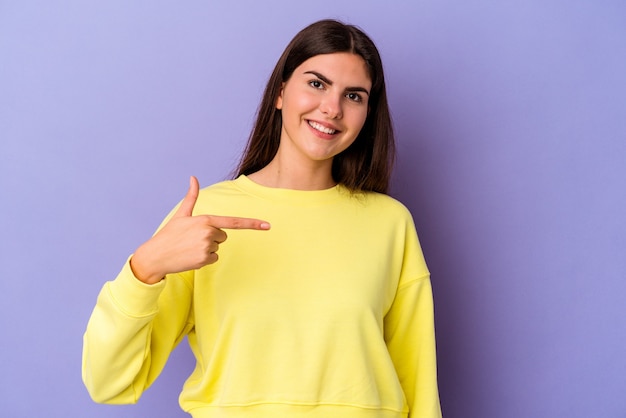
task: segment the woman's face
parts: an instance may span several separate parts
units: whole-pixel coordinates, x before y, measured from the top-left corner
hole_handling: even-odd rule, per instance
[[[297,164],[331,164],[333,157],[345,150],[354,142],[365,122],[368,112],[368,101],[371,88],[371,82],[365,61],[359,56],[351,53],[334,53],[315,56],[305,61],[295,69],[288,81],[283,84],[276,106],[282,113],[282,128],[279,151],[287,156],[289,160]]]

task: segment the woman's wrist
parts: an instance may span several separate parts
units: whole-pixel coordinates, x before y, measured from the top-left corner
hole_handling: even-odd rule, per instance
[[[165,275],[166,274],[158,271],[151,270],[150,266],[155,264],[146,261],[143,250],[143,245],[137,249],[134,255],[130,259],[130,267],[133,274],[138,280],[144,283],[149,284],[154,284],[159,282],[164,279]]]

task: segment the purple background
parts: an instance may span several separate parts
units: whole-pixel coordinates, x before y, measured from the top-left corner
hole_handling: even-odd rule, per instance
[[[318,18],[335,17],[360,25],[376,40],[384,59],[400,150],[393,191],[413,212],[433,278],[436,307],[441,399],[446,418],[625,417],[626,409],[626,2],[616,1],[536,0],[499,2],[486,0],[390,2],[321,0],[302,4],[288,0],[236,2],[101,1],[0,1],[0,188],[2,199],[0,222],[0,415],[7,417],[184,417],[177,404],[178,390],[193,365],[186,341],[175,352],[164,373],[137,406],[107,406],[92,404],[80,379],[82,333],[103,281],[114,278],[129,253],[151,234],[166,213],[184,195],[191,173],[205,185],[228,177],[245,142],[265,81],[287,41],[301,28]]]

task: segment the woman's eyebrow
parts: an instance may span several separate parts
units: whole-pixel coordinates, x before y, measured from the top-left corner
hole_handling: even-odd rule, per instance
[[[312,71],[307,71],[303,73],[306,74],[310,74],[314,75],[325,83],[331,86],[333,85],[333,81],[332,81],[323,75],[315,71],[310,70]],[[356,87],[348,87],[344,90],[354,92],[362,92],[368,95],[369,95],[369,91],[366,89],[362,87],[354,86]]]

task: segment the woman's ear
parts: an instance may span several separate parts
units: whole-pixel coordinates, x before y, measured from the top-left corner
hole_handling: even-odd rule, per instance
[[[282,110],[283,98],[283,93],[285,84],[284,81],[281,85],[280,91],[277,100],[276,98],[275,108],[279,110]]]

